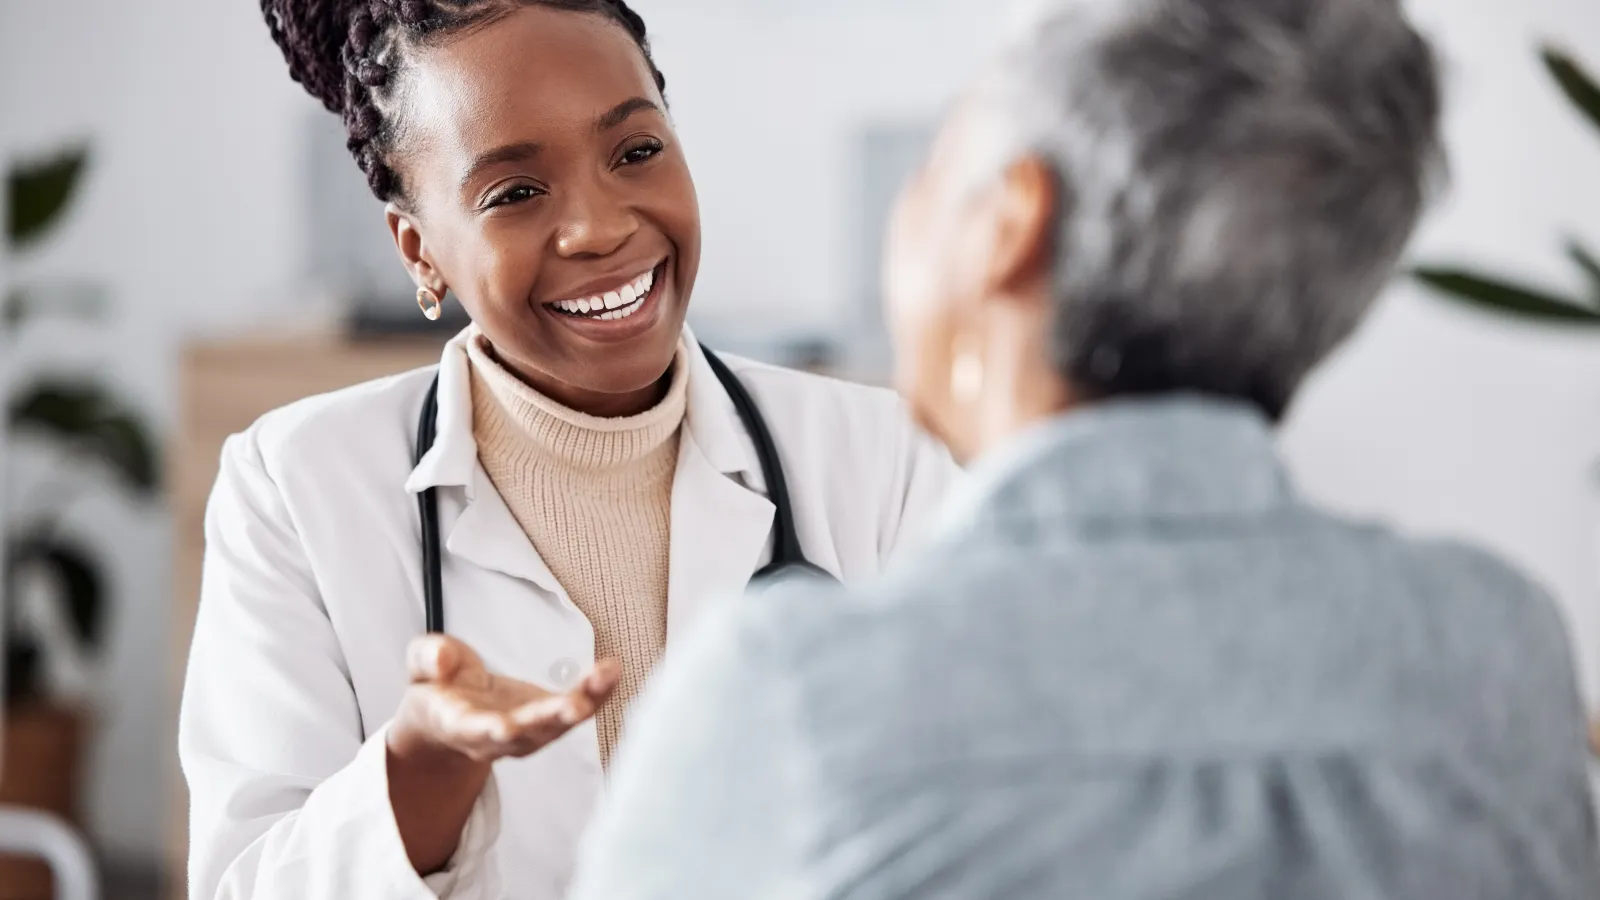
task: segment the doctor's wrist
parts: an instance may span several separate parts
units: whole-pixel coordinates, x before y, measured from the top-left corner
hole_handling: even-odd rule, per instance
[[[409,771],[429,772],[446,777],[454,776],[461,777],[480,771],[487,773],[491,763],[476,760],[439,740],[436,735],[423,728],[415,727],[404,715],[392,722],[387,735],[387,748],[391,769],[397,763]]]
[[[387,735],[387,768],[390,803],[407,857],[419,875],[425,876],[443,870],[454,856],[471,812],[489,777],[492,764],[474,760],[397,723]]]

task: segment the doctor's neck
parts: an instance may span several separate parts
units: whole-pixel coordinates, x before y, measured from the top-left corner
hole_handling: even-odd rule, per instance
[[[484,354],[505,372],[529,389],[574,412],[600,419],[617,419],[637,416],[657,408],[666,397],[672,387],[676,366],[681,364],[681,353],[654,383],[642,390],[623,393],[608,393],[591,389],[578,385],[565,385],[560,400],[550,397],[528,378],[519,373],[519,368],[506,362],[482,333],[474,333],[470,338]]]

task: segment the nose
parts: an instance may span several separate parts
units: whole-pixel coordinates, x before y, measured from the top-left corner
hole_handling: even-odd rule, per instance
[[[555,245],[558,254],[565,258],[603,257],[616,252],[640,229],[639,219],[630,206],[604,188],[598,186],[568,192],[562,218],[555,235]]]

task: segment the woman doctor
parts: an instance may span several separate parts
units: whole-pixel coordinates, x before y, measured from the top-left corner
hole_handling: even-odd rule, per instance
[[[207,516],[203,592],[183,701],[180,748],[191,797],[191,898],[557,898],[564,892],[578,839],[597,797],[626,706],[667,643],[693,624],[704,598],[741,590],[768,558],[776,511],[754,431],[683,323],[701,252],[696,198],[639,17],[616,0],[262,0],[267,21],[295,79],[346,121],[352,153],[387,208],[387,223],[428,315],[452,294],[475,323],[448,345],[439,366],[304,401],[270,414],[227,444]],[[764,416],[789,486],[795,530],[807,561],[842,579],[874,572],[955,472],[947,456],[917,435],[890,394],[731,359],[729,374]],[[419,494],[437,509],[445,636],[426,637]],[[437,376],[432,446],[414,462],[418,419]]]

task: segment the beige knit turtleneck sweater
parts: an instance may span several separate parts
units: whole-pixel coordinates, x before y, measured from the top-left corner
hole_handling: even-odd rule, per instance
[[[484,470],[550,570],[594,629],[596,657],[621,660],[621,677],[615,696],[596,716],[602,761],[606,766],[620,734],[623,715],[662,653],[665,643],[669,556],[670,499],[687,399],[685,354],[680,346],[665,399],[654,408],[636,416],[606,420],[570,410],[534,391],[495,360],[478,334],[469,341],[475,438]]]

